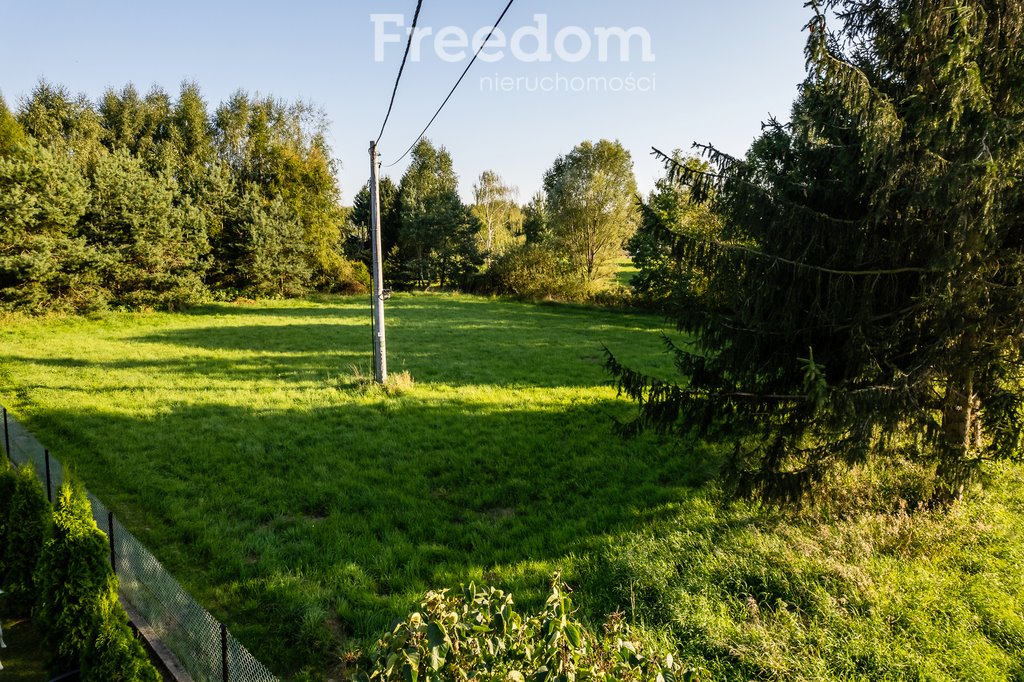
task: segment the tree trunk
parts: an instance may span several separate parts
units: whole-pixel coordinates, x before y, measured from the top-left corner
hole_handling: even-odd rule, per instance
[[[975,445],[980,442],[980,422],[977,415],[978,401],[973,389],[974,369],[965,369],[956,372],[948,378],[942,416],[942,434],[939,446],[939,462],[936,473],[939,487],[935,494],[936,502],[947,503],[961,498],[977,464],[971,457]]]

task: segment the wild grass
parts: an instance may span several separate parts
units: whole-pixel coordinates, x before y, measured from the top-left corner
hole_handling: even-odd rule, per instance
[[[6,320],[0,332],[0,396],[144,540],[176,575],[264,661],[283,675],[323,679],[414,607],[426,591],[474,581],[511,590],[523,608],[538,607],[555,570],[577,590],[572,599],[595,627],[614,610],[718,679],[854,680],[1024,680],[1024,472],[1019,465],[990,468],[986,488],[948,511],[930,511],[876,497],[853,481],[836,481],[833,503],[797,513],[724,499],[713,478],[724,444],[664,442],[652,436],[624,442],[611,433],[612,418],[628,418],[635,408],[615,395],[600,365],[602,346],[659,376],[673,371],[660,342],[664,326],[658,318],[575,306],[525,305],[461,296],[397,295],[388,306],[389,363],[396,383],[381,389],[369,383],[371,339],[365,298],[212,306],[184,314],[113,314],[100,319]],[[914,484],[896,479],[882,486],[895,500]]]
[[[366,299],[211,306],[184,314],[112,314],[100,319],[9,320],[2,330],[2,399],[154,552],[257,656],[284,674],[309,666],[323,671],[346,640],[373,638],[417,604],[426,590],[474,581],[504,584],[525,601],[544,597],[550,577],[571,554],[584,554],[607,531],[634,526],[645,509],[677,498],[686,482],[707,474],[659,454],[660,445],[650,439],[625,443],[612,435],[612,418],[631,415],[632,406],[617,397],[601,367],[602,344],[667,374],[671,363],[660,352],[663,323],[657,318],[572,306],[531,306],[457,296],[398,295],[389,302],[387,338],[393,382],[382,389],[369,388],[371,333]]]

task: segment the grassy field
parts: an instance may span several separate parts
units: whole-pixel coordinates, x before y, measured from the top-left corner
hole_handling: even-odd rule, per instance
[[[615,284],[622,287],[629,287],[633,278],[640,270],[633,264],[631,259],[626,258],[620,261],[617,268],[614,279]]]
[[[294,672],[314,659],[321,668],[342,638],[374,636],[413,606],[426,589],[474,580],[505,583],[525,598],[542,593],[550,576],[570,555],[587,553],[603,534],[637,525],[651,509],[678,498],[680,487],[696,475],[687,466],[662,457],[652,441],[625,443],[611,435],[611,418],[629,416],[630,406],[617,398],[600,366],[603,344],[666,373],[671,369],[659,352],[662,323],[656,318],[570,307],[528,306],[475,299],[425,295],[394,297],[389,306],[388,339],[392,372],[409,371],[416,384],[403,395],[391,397],[360,387],[357,376],[369,374],[369,315],[366,300],[211,307],[186,314],[113,315],[101,320],[75,319],[3,325],[3,400],[125,520],[179,578],[264,660],[281,672]]]
[[[713,480],[719,447],[667,443],[650,436],[626,443],[611,433],[612,418],[627,418],[634,409],[610,388],[600,364],[603,344],[627,362],[667,376],[673,368],[660,349],[664,324],[656,317],[569,306],[535,306],[456,296],[399,294],[388,307],[388,345],[392,373],[408,371],[416,383],[393,396],[368,388],[370,332],[365,298],[212,306],[182,314],[112,314],[101,319],[5,320],[0,329],[0,398],[119,514],[175,575],[272,669],[287,676],[337,674],[346,653],[372,639],[415,605],[425,590],[475,581],[511,589],[524,607],[538,603],[554,570],[562,570],[592,624],[616,608],[720,679],[1024,679],[1024,472],[1012,466],[989,470],[990,486],[950,512],[916,511],[852,499],[845,514],[787,513],[724,499]]]

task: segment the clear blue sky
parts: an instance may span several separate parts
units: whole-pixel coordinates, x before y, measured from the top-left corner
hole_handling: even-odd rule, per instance
[[[538,189],[551,162],[584,139],[617,138],[632,152],[639,188],[648,191],[662,170],[648,154],[652,145],[667,150],[707,141],[732,154],[743,154],[769,113],[785,119],[803,73],[804,25],[809,15],[801,0],[518,0],[502,24],[507,39],[501,62],[477,63],[427,136],[451,151],[465,198],[481,170],[493,169],[519,188],[523,201]],[[290,3],[255,0],[150,2],[119,0],[0,0],[0,93],[13,105],[42,78],[97,99],[106,88],[132,83],[143,92],[158,84],[174,96],[182,79],[198,82],[211,109],[238,88],[321,106],[331,121],[331,144],[342,166],[340,177],[346,203],[368,178],[367,144],[379,131],[404,47],[397,42],[383,44],[383,61],[375,60],[375,14],[402,14],[409,25],[415,0],[298,0]],[[458,28],[471,35],[497,18],[505,0],[425,0],[419,25],[435,32],[424,40],[421,60],[409,64],[381,150],[384,163],[397,159],[413,141],[467,63],[446,61],[436,52],[435,35],[450,26],[449,39],[458,44]],[[598,28],[635,28],[649,34],[653,61],[645,61],[639,32],[623,62],[615,38],[608,41],[610,52],[602,61]],[[523,61],[540,56],[538,39],[522,31],[516,52],[511,44],[517,31],[539,26],[535,14],[546,17],[548,61]],[[379,19],[382,35],[398,35],[403,29]],[[629,75],[648,91],[623,93]],[[405,163],[387,171],[397,182]],[[562,92],[541,92],[559,82]]]

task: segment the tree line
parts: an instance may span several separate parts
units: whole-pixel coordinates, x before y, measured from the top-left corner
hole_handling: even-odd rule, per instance
[[[313,106],[238,92],[211,112],[195,83],[184,83],[176,99],[156,87],[143,97],[132,85],[106,91],[97,103],[42,81],[13,111],[0,99],[0,304],[9,309],[91,311],[109,306],[179,308],[216,295],[289,296],[317,290],[353,292],[366,287],[366,271],[345,257],[341,248],[344,220],[334,162],[325,138],[326,120]]]
[[[112,307],[177,309],[214,298],[301,296],[310,292],[360,293],[369,289],[369,190],[362,188],[350,209],[342,206],[336,162],[326,141],[327,120],[316,107],[238,91],[211,111],[196,84],[184,82],[176,98],[156,87],[143,96],[132,85],[108,90],[95,102],[43,81],[12,110],[0,97],[0,306],[7,310],[88,312]],[[461,199],[450,153],[425,139],[413,151],[411,165],[398,184],[386,177],[381,181],[382,231],[388,284],[397,288],[442,286],[530,297],[582,298],[600,289],[638,223],[632,161],[619,142],[585,142],[557,160],[544,177],[544,190],[525,205],[518,204],[518,191],[490,169],[479,176],[471,205]]]
[[[518,203],[518,189],[507,184],[495,170],[483,171],[474,185],[474,202],[466,206],[457,192],[458,181],[449,151],[424,139],[413,149],[410,167],[397,184],[388,177],[381,178],[382,247],[386,258],[385,277],[394,288],[435,286],[532,298],[585,299],[605,287],[638,224],[637,191],[630,154],[616,141],[583,142],[555,161],[544,177],[544,187],[525,206]],[[348,254],[365,262],[369,251],[370,194],[365,186],[354,199]]]

